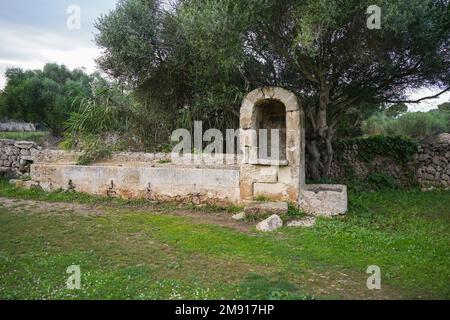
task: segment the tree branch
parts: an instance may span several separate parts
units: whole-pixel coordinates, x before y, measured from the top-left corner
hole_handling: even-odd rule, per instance
[[[419,103],[422,101],[430,99],[435,99],[439,97],[442,94],[448,91],[450,91],[450,87],[447,87],[447,88],[438,93],[434,95],[425,97],[415,100],[387,100],[384,102],[391,103]]]

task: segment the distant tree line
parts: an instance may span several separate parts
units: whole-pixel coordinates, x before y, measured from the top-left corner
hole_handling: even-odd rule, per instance
[[[91,84],[94,78],[81,70],[75,70],[71,71],[63,65],[51,64],[46,64],[42,70],[29,70],[25,71],[19,68],[11,68],[7,70],[5,74],[7,82],[5,87],[0,93],[0,119],[16,120],[34,123],[51,131],[53,135],[61,136],[64,131],[64,122],[68,119],[70,112],[74,111],[74,103],[91,95]]]

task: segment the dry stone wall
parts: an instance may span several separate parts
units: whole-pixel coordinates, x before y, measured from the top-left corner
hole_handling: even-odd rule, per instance
[[[398,184],[404,186],[419,185],[425,188],[433,187],[446,188],[450,188],[450,134],[444,133],[424,140],[420,144],[418,153],[403,161],[387,156],[377,156],[369,161],[363,161],[359,155],[359,150],[355,147],[344,151],[342,157],[335,159],[331,168],[331,179],[339,181],[347,182],[353,178],[367,179],[374,174],[381,173],[393,178]]]
[[[418,164],[417,175],[418,182],[425,187],[442,187],[446,188],[450,187],[450,134],[446,133],[438,136],[436,138],[425,141],[421,144],[417,158]]]
[[[34,124],[30,123],[11,121],[7,122],[0,122],[0,131],[9,131],[28,132],[35,132],[36,128]]]
[[[20,176],[24,174],[29,173],[29,168],[33,158],[33,155],[40,149],[34,142],[24,141],[17,141],[6,139],[0,139],[0,174],[5,174],[13,176]]]

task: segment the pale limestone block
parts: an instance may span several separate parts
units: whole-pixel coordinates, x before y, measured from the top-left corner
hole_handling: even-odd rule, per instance
[[[256,229],[263,232],[269,232],[274,231],[282,227],[283,223],[281,219],[278,215],[274,215],[257,224]]]
[[[347,187],[342,185],[306,185],[301,188],[299,199],[299,207],[306,213],[316,216],[334,216],[344,214],[346,213],[348,208],[347,191]]]
[[[254,195],[255,197],[260,196],[266,196],[272,199],[279,200],[284,199],[288,197],[287,187],[285,184],[281,183],[255,183],[254,186]]]

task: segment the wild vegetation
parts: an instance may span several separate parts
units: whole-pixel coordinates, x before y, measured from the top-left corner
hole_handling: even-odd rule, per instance
[[[362,131],[364,135],[371,136],[381,135],[388,136],[403,136],[418,140],[434,135],[446,132],[450,132],[450,111],[442,109],[437,109],[427,112],[412,112],[404,113],[395,117],[389,116],[385,113],[379,112],[364,121],[362,125]]]
[[[208,125],[220,128],[236,122],[243,95],[253,89],[268,85],[282,86],[296,93],[300,99],[307,115],[307,135],[308,169],[313,179],[326,176],[333,156],[333,143],[340,122],[356,109],[372,108],[380,104],[409,102],[405,95],[407,90],[427,86],[441,88],[441,93],[449,90],[449,69],[448,50],[449,44],[448,1],[426,0],[379,1],[378,5],[383,8],[382,28],[378,30],[368,30],[366,10],[373,2],[357,0],[345,1],[267,1],[263,0],[243,1],[189,0],[177,2],[173,7],[162,6],[159,0],[121,0],[115,10],[99,19],[97,43],[105,52],[98,62],[104,71],[142,93],[146,100],[165,113],[180,114],[186,119],[204,120]]]
[[[18,120],[35,123],[50,131],[55,135],[62,135],[64,131],[64,121],[67,120],[69,114],[73,109],[74,102],[90,95],[91,91],[90,85],[93,78],[81,70],[70,71],[64,65],[50,64],[46,64],[42,70],[24,70],[17,68],[8,69],[5,74],[7,82],[5,87],[0,93],[0,118],[4,118],[12,120]]]

